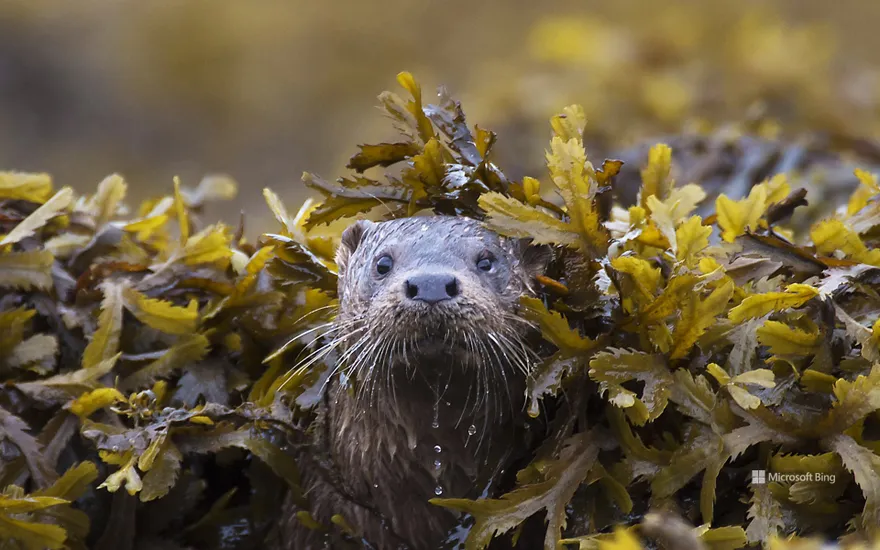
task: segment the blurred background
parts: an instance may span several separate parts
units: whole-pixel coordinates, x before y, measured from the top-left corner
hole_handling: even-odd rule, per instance
[[[630,0],[537,2],[525,0],[376,0],[369,2],[198,0],[0,0],[0,169],[50,172],[58,183],[89,193],[106,174],[119,171],[129,183],[131,201],[169,192],[174,174],[193,186],[207,173],[228,173],[240,183],[240,196],[234,203],[213,206],[211,214],[235,223],[242,208],[249,218],[249,233],[273,229],[260,190],[272,186],[294,211],[308,193],[299,180],[303,170],[331,178],[345,174],[345,163],[357,144],[391,139],[390,126],[375,107],[380,91],[396,88],[395,75],[403,69],[415,73],[430,100],[437,85],[445,84],[462,103],[470,121],[498,132],[497,163],[513,176],[542,175],[542,156],[549,134],[548,117],[570,103],[582,103],[590,120],[588,153],[595,159],[640,140],[682,131],[699,131],[734,121],[749,121],[751,131],[772,137],[819,131],[844,149],[856,144],[871,151],[880,128],[880,1],[850,1]]]

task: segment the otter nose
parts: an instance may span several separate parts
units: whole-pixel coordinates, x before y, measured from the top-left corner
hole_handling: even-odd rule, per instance
[[[425,302],[429,304],[433,304],[456,297],[459,293],[459,285],[455,276],[449,274],[439,273],[427,273],[415,275],[406,280],[405,285],[406,294],[409,299],[421,301]]]

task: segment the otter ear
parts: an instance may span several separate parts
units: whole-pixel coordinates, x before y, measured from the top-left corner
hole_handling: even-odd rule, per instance
[[[519,239],[517,246],[520,259],[523,267],[530,279],[544,274],[545,270],[552,259],[552,249],[547,245],[535,245],[531,243],[531,239]]]
[[[337,250],[335,261],[338,267],[338,276],[341,278],[344,274],[350,258],[362,241],[364,236],[370,227],[375,224],[367,220],[358,220],[343,231],[340,244]]]

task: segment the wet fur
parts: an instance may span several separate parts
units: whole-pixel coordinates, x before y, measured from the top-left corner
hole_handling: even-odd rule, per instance
[[[303,481],[314,518],[328,526],[332,515],[340,513],[359,535],[376,548],[439,549],[447,531],[458,522],[455,513],[429,503],[439,486],[443,497],[478,498],[514,450],[527,373],[533,354],[525,343],[531,329],[516,313],[519,297],[530,292],[530,279],[544,268],[547,252],[513,239],[501,239],[472,220],[448,217],[418,217],[381,223],[358,222],[345,231],[338,253],[340,310],[327,339],[342,359],[337,367],[354,381],[348,386],[337,376],[330,377],[315,433],[338,476],[335,481],[316,471],[303,471]],[[448,269],[458,274],[462,289],[459,298],[430,306],[405,300],[399,290],[407,275],[417,270]],[[303,527],[294,515],[295,507],[288,501],[278,535],[283,549],[323,548],[327,542],[323,534]],[[497,257],[498,270],[491,278],[472,268],[478,254],[487,249]],[[374,267],[377,256],[390,253],[398,263],[386,279],[377,276]]]

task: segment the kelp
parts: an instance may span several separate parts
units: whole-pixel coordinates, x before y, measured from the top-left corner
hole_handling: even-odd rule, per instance
[[[308,498],[299,485],[299,472],[318,451],[309,427],[333,358],[307,360],[334,315],[336,271],[333,255],[340,229],[357,216],[379,220],[428,213],[475,217],[497,232],[553,246],[554,259],[538,281],[538,297],[522,299],[521,315],[542,333],[548,351],[527,382],[527,415],[548,423],[546,440],[533,442],[534,460],[518,471],[514,483],[481,500],[433,499],[435,505],[463,512],[457,537],[469,549],[485,548],[497,539],[538,540],[546,548],[785,548],[818,547],[811,535],[836,539],[852,549],[880,538],[880,309],[877,217],[880,189],[870,171],[855,172],[859,185],[837,212],[802,226],[793,217],[812,198],[780,174],[730,194],[711,195],[690,181],[675,181],[675,146],[656,144],[647,155],[631,205],[614,204],[623,164],[619,160],[590,161],[583,138],[589,125],[582,108],[570,106],[552,119],[546,178],[509,179],[492,158],[496,134],[467,122],[460,104],[441,88],[436,104],[429,104],[415,78],[403,72],[398,79],[407,96],[386,92],[379,100],[401,137],[396,142],[360,146],[348,165],[353,173],[332,183],[307,172],[302,181],[324,197],[291,213],[271,189],[263,195],[279,229],[250,243],[244,225],[202,224],[204,201],[231,198],[235,188],[230,180],[211,176],[192,189],[175,180],[168,193],[130,210],[124,203],[127,185],[119,175],[106,178],[92,196],[79,197],[44,174],[0,173],[0,457],[0,548],[212,547],[257,549],[270,531],[287,490],[300,506],[299,521],[343,541],[357,534],[341,515],[324,526],[308,513]],[[298,370],[288,370],[296,357],[307,359]]]
[[[291,310],[312,314],[330,300],[320,291],[280,284],[265,267],[274,256],[272,247],[247,242],[240,226],[237,231],[222,224],[200,226],[205,201],[233,198],[236,186],[226,177],[207,177],[194,189],[175,183],[172,195],[151,199],[132,212],[123,203],[128,184],[118,175],[103,180],[94,195],[76,198],[68,187],[53,193],[51,178],[38,174],[3,173],[0,188],[2,251],[0,314],[0,371],[5,382],[0,397],[3,450],[0,472],[3,548],[115,548],[115,537],[152,541],[154,545],[193,544],[201,535],[220,540],[233,524],[248,536],[237,536],[238,548],[255,547],[272,520],[265,509],[242,504],[252,498],[281,499],[272,476],[298,494],[298,471],[286,435],[297,429],[298,420],[269,379],[261,361],[291,333],[322,322],[322,315],[303,315],[299,321],[286,317]],[[247,498],[240,502],[221,498],[225,489],[234,493],[252,477]],[[179,508],[175,517],[155,522],[155,503]],[[56,488],[73,484],[70,471],[79,473],[78,490]],[[58,477],[76,459],[81,465]],[[126,497],[143,504],[124,504]],[[222,475],[223,470],[245,474]]]

